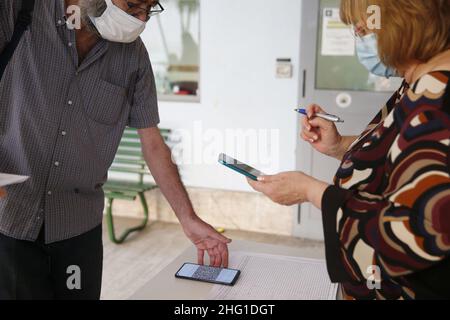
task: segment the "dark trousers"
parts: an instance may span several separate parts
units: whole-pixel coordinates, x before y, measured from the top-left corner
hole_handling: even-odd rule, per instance
[[[103,251],[102,238],[102,225],[84,234],[70,239],[46,245],[44,239],[44,227],[41,231],[37,241],[33,242],[18,240],[0,234],[0,300],[27,300],[34,299],[45,300],[49,299],[72,300],[98,300],[100,297],[102,277]]]

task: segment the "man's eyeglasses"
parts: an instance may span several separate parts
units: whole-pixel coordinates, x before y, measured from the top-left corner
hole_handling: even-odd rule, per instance
[[[146,9],[143,8],[138,4],[128,1],[127,4],[130,9],[136,9],[143,12],[147,15],[147,21],[153,16],[160,14],[165,10],[163,6],[161,5],[159,1],[158,1],[153,5],[150,8]]]

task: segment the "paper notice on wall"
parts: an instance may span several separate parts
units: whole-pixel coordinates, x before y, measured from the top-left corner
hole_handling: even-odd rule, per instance
[[[215,285],[209,294],[208,299],[217,300],[336,300],[338,286],[330,281],[327,270],[326,262],[322,260],[318,260],[303,258],[262,254],[239,252],[234,252],[230,257],[230,267],[241,270],[240,277],[234,286]]]
[[[355,56],[355,39],[351,32],[351,28],[343,23],[340,18],[340,12],[338,8],[325,8],[323,11],[322,42],[321,56]]]

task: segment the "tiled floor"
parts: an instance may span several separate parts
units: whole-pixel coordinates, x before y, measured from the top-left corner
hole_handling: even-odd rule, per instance
[[[142,232],[131,236],[123,245],[114,245],[108,238],[106,224],[104,228],[104,266],[102,294],[102,299],[126,299],[133,294],[142,286],[192,244],[185,236],[179,225],[175,224],[157,222],[150,225]],[[312,246],[323,247],[323,243],[310,241],[289,237],[230,230],[225,233],[227,237],[238,240],[246,240],[286,246]],[[116,223],[118,231],[126,227],[136,224],[136,220],[117,218]]]

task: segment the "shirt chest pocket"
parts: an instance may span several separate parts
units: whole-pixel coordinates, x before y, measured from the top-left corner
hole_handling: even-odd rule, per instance
[[[91,119],[99,123],[107,125],[114,125],[121,119],[121,115],[126,112],[128,104],[127,97],[127,89],[100,79],[93,88],[90,88],[91,93],[86,102],[85,100],[84,106],[87,116]]]

